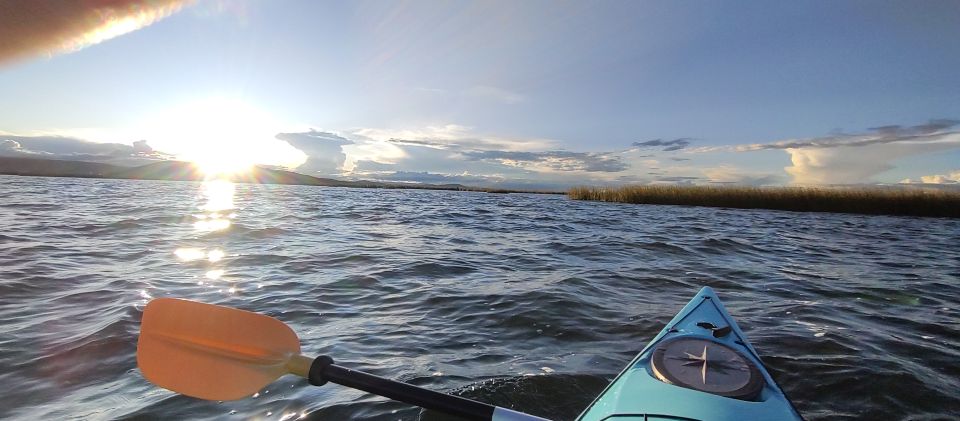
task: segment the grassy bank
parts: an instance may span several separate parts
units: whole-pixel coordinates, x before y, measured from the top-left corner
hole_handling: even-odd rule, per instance
[[[749,208],[815,212],[830,212],[919,216],[960,217],[960,191],[914,188],[821,188],[702,186],[654,186],[595,187],[577,187],[568,191],[568,196],[572,199],[644,204],[685,205],[736,208]]]

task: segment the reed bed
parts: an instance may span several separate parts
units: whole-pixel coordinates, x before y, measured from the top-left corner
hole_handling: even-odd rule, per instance
[[[960,191],[928,188],[862,187],[852,188],[828,187],[775,187],[636,185],[617,187],[576,187],[569,190],[568,195],[571,199],[644,204],[681,205],[735,208],[749,208],[812,212],[824,212],[947,217],[960,218]]]

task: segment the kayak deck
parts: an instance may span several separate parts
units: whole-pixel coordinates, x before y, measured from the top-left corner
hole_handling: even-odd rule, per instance
[[[705,286],[635,358],[579,417],[579,421],[684,420],[704,421],[709,420],[803,420],[764,367],[754,348],[750,345],[743,333],[727,312],[711,288]],[[730,347],[755,366],[762,379],[762,388],[749,400],[727,397],[670,384],[657,379],[657,375],[651,367],[651,360],[657,345],[682,338],[691,338],[716,344],[718,348]],[[706,383],[706,348],[704,348],[703,364],[704,368],[704,383]]]

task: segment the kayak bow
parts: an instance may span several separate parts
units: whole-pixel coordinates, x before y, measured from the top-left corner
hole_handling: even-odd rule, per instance
[[[764,367],[757,353],[710,287],[704,287],[630,363],[580,416],[579,421],[682,420],[801,420],[802,418]]]
[[[710,287],[704,287],[635,358],[579,417],[579,421],[684,420],[688,421],[707,420],[803,420],[765,368],[756,352]]]
[[[249,396],[284,374],[294,374],[307,378],[311,384],[319,386],[331,382],[468,419],[482,421],[546,421],[541,418],[353,370],[335,364],[329,356],[310,358],[300,354],[299,338],[287,325],[268,316],[230,308],[170,298],[159,298],[150,302],[144,311],[137,353],[138,365],[144,377],[157,385],[191,396],[211,400],[233,400]],[[756,352],[710,288],[704,287],[578,418],[582,421],[672,420],[676,421],[785,420],[802,419],[764,367]]]

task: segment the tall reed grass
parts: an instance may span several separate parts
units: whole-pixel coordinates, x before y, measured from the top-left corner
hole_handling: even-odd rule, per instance
[[[682,205],[739,208],[751,208],[814,212],[830,212],[919,216],[960,217],[960,191],[923,188],[869,187],[845,188],[781,187],[702,186],[649,185],[615,187],[576,187],[569,190],[568,195],[571,199],[645,204]]]

